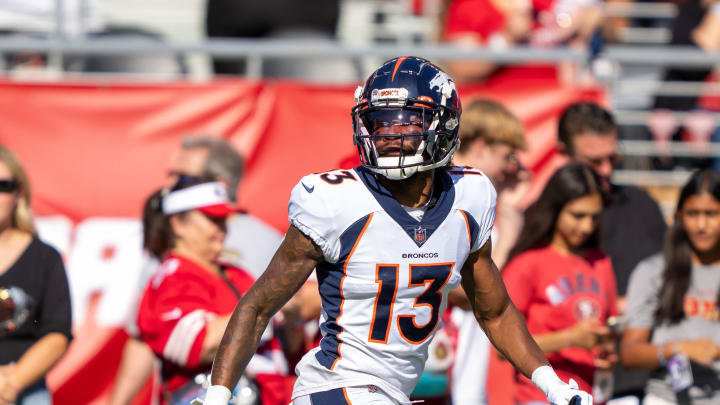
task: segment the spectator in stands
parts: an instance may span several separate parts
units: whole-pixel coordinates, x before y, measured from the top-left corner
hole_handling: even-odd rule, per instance
[[[617,285],[617,291],[619,296],[618,309],[621,314],[624,310],[624,298],[630,273],[640,261],[661,250],[666,224],[657,203],[644,191],[636,187],[612,185],[611,176],[619,161],[617,142],[617,126],[611,113],[597,104],[588,102],[581,102],[569,106],[562,113],[558,126],[558,148],[573,160],[588,164],[597,172],[601,179],[606,198],[605,207],[601,216],[602,225],[599,235],[601,248],[611,259]],[[616,395],[628,395],[642,396],[647,375],[642,373],[628,373],[618,366],[615,377],[615,387]]]
[[[453,158],[453,164],[460,166],[469,166],[482,170],[491,180],[498,193],[497,232],[499,236],[493,246],[493,260],[500,269],[504,265],[509,251],[514,244],[518,233],[522,225],[522,212],[521,201],[529,185],[529,173],[521,167],[517,159],[516,152],[526,150],[527,146],[522,122],[501,104],[492,100],[479,98],[470,101],[463,111],[463,124],[458,132],[462,143]]]
[[[194,178],[181,177],[176,186],[163,196],[160,208],[164,218],[162,231],[149,235],[157,239],[149,242],[150,246],[165,246],[169,249],[163,254],[164,259],[160,269],[150,280],[145,289],[138,313],[138,325],[142,339],[162,361],[163,397],[168,403],[179,403],[184,387],[195,384],[194,375],[209,372],[213,358],[233,309],[240,298],[253,284],[255,278],[240,268],[225,264],[220,259],[226,233],[226,221],[229,215],[237,209],[229,203],[224,183],[216,182],[196,182]],[[259,385],[264,404],[285,404],[290,400],[285,394],[287,363],[283,357],[279,342],[271,325],[263,336],[262,343],[249,368]]]
[[[45,383],[45,375],[66,351],[71,337],[71,313],[68,283],[62,259],[56,250],[38,239],[30,206],[31,191],[28,179],[17,158],[6,148],[0,145],[0,405],[28,405],[51,404],[52,400]]]
[[[463,123],[459,131],[461,143],[453,158],[453,164],[460,166],[471,166],[479,169],[490,178],[498,193],[497,216],[492,255],[494,261],[500,269],[504,265],[508,254],[521,230],[523,221],[523,208],[520,203],[529,185],[529,175],[517,162],[516,151],[527,149],[522,122],[502,105],[495,101],[481,98],[470,101],[463,111]],[[459,306],[453,310],[452,319],[458,329],[458,334],[455,361],[452,370],[452,400],[454,404],[482,404],[487,403],[485,380],[487,376],[489,356],[491,352],[489,340],[479,327],[468,305],[462,302],[466,299],[461,288],[451,293],[452,302]]]
[[[184,138],[178,152],[172,157],[166,185],[168,188],[173,186],[181,175],[197,176],[222,182],[226,185],[231,202],[236,202],[240,183],[244,172],[244,160],[231,144],[222,138],[209,136],[194,136]],[[240,213],[231,218],[228,222],[228,242],[223,252],[223,259],[249,271],[255,278],[259,277],[265,269],[281,240],[281,235],[276,231],[257,218],[247,213]]]
[[[696,171],[680,192],[674,223],[668,233],[663,254],[657,254],[641,262],[633,273],[630,281],[627,310],[628,328],[623,335],[621,348],[622,360],[625,367],[652,370],[643,405],[686,404],[707,405],[720,403],[720,312],[717,307],[720,302],[720,173],[710,170]],[[691,377],[689,383],[676,386],[679,377]],[[689,369],[682,370],[677,367],[689,358]]]
[[[442,41],[453,43],[463,46],[478,46],[496,50],[505,50],[521,44],[528,44],[535,47],[549,47],[566,46],[596,52],[595,47],[591,47],[592,40],[602,21],[602,13],[599,0],[450,0],[446,5],[446,11],[441,13],[442,23]],[[510,81],[521,80],[535,80],[558,81],[562,83],[575,83],[578,79],[591,80],[589,75],[580,76],[573,62],[563,62],[556,65],[531,63],[512,67],[504,66],[488,61],[453,61],[447,66],[458,82],[484,81],[492,77],[496,80]]]
[[[537,201],[528,208],[520,237],[510,253],[507,264],[502,273],[508,292],[517,308],[525,315],[529,330],[540,347],[548,356],[548,360],[562,379],[574,379],[582,390],[591,391],[596,378],[608,374],[616,359],[615,344],[611,329],[605,325],[607,318],[616,314],[616,288],[610,260],[598,247],[598,224],[603,207],[602,180],[590,167],[580,163],[571,163],[560,168],[550,179]],[[517,373],[518,390],[515,397],[518,404],[545,403],[545,397],[528,380]],[[594,390],[595,403],[601,403],[610,397],[609,393],[602,394]]]
[[[260,2],[253,0],[209,0],[207,4],[206,23],[206,33],[209,38],[234,38],[257,39],[281,38],[292,40],[312,41],[318,43],[332,43],[335,39],[340,10],[340,0],[318,0],[311,2],[300,2],[292,0],[268,0]],[[348,82],[357,80],[357,69],[350,60],[333,58],[319,58],[275,59],[269,58],[263,60],[262,71],[263,77],[278,78],[292,78],[322,82]],[[225,57],[217,57],[213,59],[214,74],[247,74],[247,61],[243,59],[229,59]]]
[[[537,17],[535,27],[530,37],[530,45],[534,47],[546,48],[551,47],[567,47],[581,51],[587,51],[592,58],[599,52],[602,45],[600,30],[603,21],[602,0],[532,0],[534,12]],[[581,66],[571,61],[565,61],[557,63],[557,72],[558,80],[562,83],[592,83],[594,79],[588,70],[583,70]]]
[[[572,159],[590,165],[600,177],[607,201],[601,217],[600,243],[603,250],[612,260],[619,295],[624,297],[630,273],[641,260],[661,250],[663,237],[667,227],[657,203],[644,191],[632,186],[619,186],[612,183],[612,175],[620,160],[617,143],[618,128],[611,113],[599,105],[589,102],[580,102],[568,106],[562,113],[558,126],[558,149]],[[622,313],[623,301],[619,301]]]
[[[174,186],[182,176],[219,181],[227,185],[229,200],[234,203],[237,197],[238,186],[242,177],[244,164],[242,158],[227,141],[221,138],[206,136],[184,138],[181,147],[171,159],[167,182],[165,186],[166,190]],[[225,246],[221,254],[222,260],[249,272],[253,278],[259,277],[265,269],[281,239],[280,235],[261,221],[246,213],[236,213],[227,220],[227,234]],[[111,405],[125,405],[130,403],[152,372],[154,356],[148,345],[132,337],[139,336],[134,318],[128,324],[128,332],[131,336],[124,349],[123,358],[111,397]],[[157,226],[157,211],[154,207],[158,207],[161,190],[149,198],[145,206],[143,217],[145,250],[149,252],[138,288],[138,295],[144,287],[147,280],[156,272],[168,246],[156,246],[151,244],[160,239],[151,237]],[[285,340],[287,352],[292,353],[299,350],[299,344],[292,336],[295,331],[287,329],[291,336]],[[307,306],[301,305],[299,309],[303,316],[312,317],[315,311],[305,312]],[[303,290],[303,297],[314,296],[309,288]],[[134,297],[134,301],[139,303],[139,297]]]
[[[465,46],[481,46],[499,50],[506,49],[527,40],[532,29],[532,8],[529,0],[452,0],[446,3],[446,9],[442,15],[442,41]],[[453,61],[447,65],[451,75],[459,82],[482,81],[492,74],[499,67],[496,63],[485,61]]]
[[[587,47],[596,31],[602,23],[603,17],[600,0],[532,0],[534,10],[537,16],[538,28],[534,30],[531,36],[531,44],[542,47],[549,46],[564,45],[576,48],[583,49]]]

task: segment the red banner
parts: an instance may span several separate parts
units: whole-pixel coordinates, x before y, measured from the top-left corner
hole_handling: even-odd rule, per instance
[[[209,83],[128,84],[106,83],[20,84],[0,81],[0,109],[3,113],[3,123],[0,127],[0,142],[15,152],[27,170],[33,187],[33,202],[42,237],[57,247],[66,257],[73,298],[76,337],[70,351],[49,377],[58,405],[100,402],[113,378],[123,337],[107,330],[120,326],[130,305],[126,302],[132,283],[122,283],[140,269],[140,231],[138,219],[143,200],[164,181],[169,157],[177,148],[184,134],[209,134],[227,137],[247,159],[247,170],[239,192],[241,205],[280,231],[287,229],[287,201],[291,189],[304,174],[340,167],[342,161],[354,157],[350,114],[354,86],[330,87],[284,82],[256,82],[241,80],[220,80]],[[500,101],[524,121],[531,150],[520,156],[524,164],[540,174],[554,153],[556,118],[568,103],[583,100],[603,101],[604,93],[598,89],[579,89],[539,83],[505,83],[501,86],[460,88],[462,97],[483,96]],[[101,298],[95,307],[91,305],[99,292]]]

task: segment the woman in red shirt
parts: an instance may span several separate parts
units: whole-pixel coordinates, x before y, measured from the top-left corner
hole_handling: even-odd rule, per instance
[[[144,291],[137,318],[141,339],[146,342],[162,361],[163,401],[170,404],[188,403],[193,397],[198,376],[210,371],[212,361],[232,312],[239,299],[253,284],[254,278],[243,270],[221,263],[218,258],[223,249],[226,232],[225,219],[236,210],[228,202],[225,186],[217,181],[190,185],[185,188],[178,186],[163,197],[160,209],[164,217],[163,230],[151,234],[153,246],[163,246],[166,253],[160,269],[150,280]],[[262,336],[262,343],[248,365],[248,375],[259,384],[262,404],[285,405],[288,401],[286,376],[289,368],[271,324]]]
[[[527,210],[524,226],[518,241],[510,253],[508,264],[503,271],[503,278],[513,302],[526,317],[529,330],[561,379],[574,379],[582,390],[594,390],[595,403],[603,403],[612,389],[609,374],[598,370],[608,371],[616,361],[614,338],[605,321],[616,313],[616,286],[609,257],[598,249],[597,234],[599,216],[603,208],[600,179],[590,167],[578,163],[571,163],[559,169],[550,179],[538,200]],[[515,396],[516,404],[546,403],[545,396],[528,380],[517,373],[518,389]],[[597,385],[604,385],[604,390],[598,390]]]

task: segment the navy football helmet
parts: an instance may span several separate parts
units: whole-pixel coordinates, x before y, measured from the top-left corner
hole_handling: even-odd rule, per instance
[[[363,166],[392,180],[406,179],[420,171],[425,171],[446,165],[459,145],[458,132],[461,113],[461,103],[453,79],[438,67],[425,59],[408,56],[393,59],[386,62],[369,77],[364,85],[357,88],[355,95],[356,104],[351,111],[354,130],[354,140]],[[380,139],[399,139],[402,146],[409,140],[420,146],[412,154],[402,150],[392,156],[380,156],[375,143]]]

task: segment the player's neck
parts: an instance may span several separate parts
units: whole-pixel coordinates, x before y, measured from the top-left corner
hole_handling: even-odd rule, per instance
[[[420,207],[426,204],[429,200],[432,194],[434,174],[434,170],[420,172],[407,179],[401,180],[391,180],[379,175],[377,176],[378,182],[384,186],[400,204],[409,207]]]

